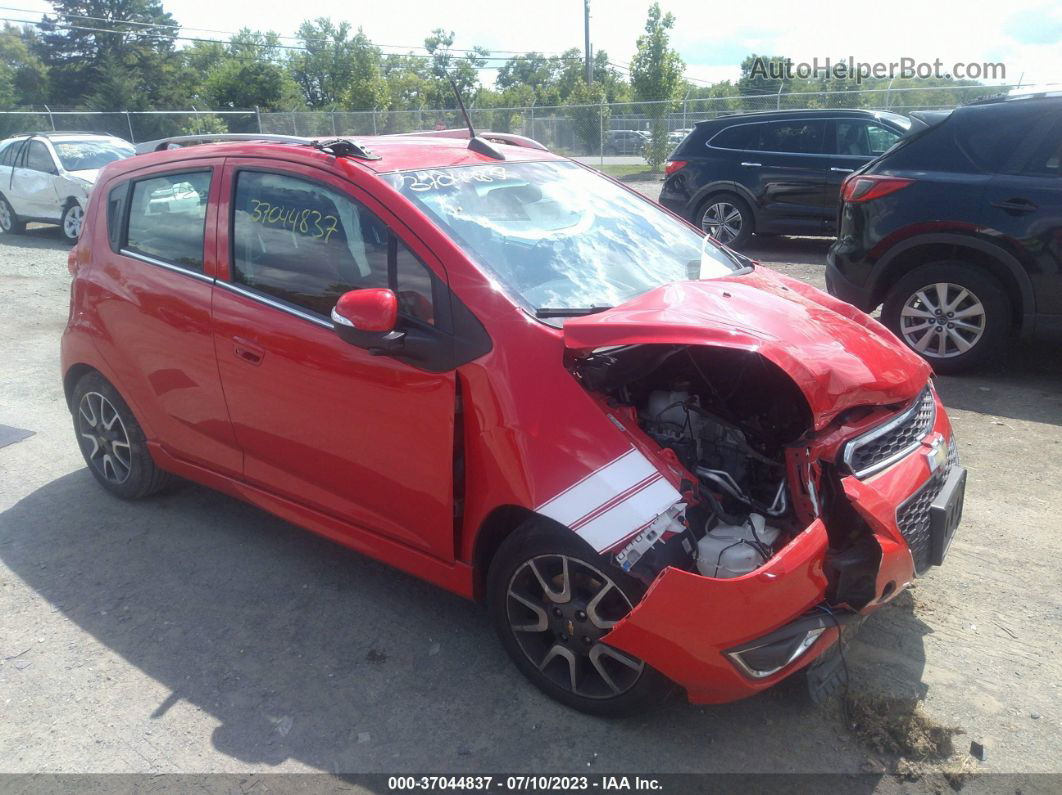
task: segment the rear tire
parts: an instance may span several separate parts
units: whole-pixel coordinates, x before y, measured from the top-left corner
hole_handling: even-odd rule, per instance
[[[755,220],[751,209],[745,200],[734,194],[724,193],[711,196],[701,204],[694,219],[697,224],[716,241],[733,249],[738,249],[746,244],[754,232]]]
[[[172,475],[158,468],[150,454],[144,433],[129,407],[114,387],[98,373],[92,372],[83,376],[75,387],[72,400],[74,429],[81,450],[90,471],[99,483],[109,492],[122,499],[133,500],[146,497],[159,491],[170,482]]]
[[[514,663],[531,682],[553,699],[589,714],[614,717],[639,713],[664,702],[675,685],[648,665],[600,641],[614,623],[627,614],[643,595],[646,588],[598,555],[569,530],[533,519],[505,539],[493,560],[488,574],[486,595],[494,628]]]
[[[1001,284],[995,278],[961,261],[945,260],[919,266],[904,276],[889,290],[882,308],[882,321],[898,338],[932,365],[935,372],[942,374],[958,373],[988,362],[1001,352],[1010,334],[1012,313],[1011,303]]]
[[[12,207],[5,197],[0,196],[0,233],[7,234],[22,234],[25,230],[25,222],[20,220]]]

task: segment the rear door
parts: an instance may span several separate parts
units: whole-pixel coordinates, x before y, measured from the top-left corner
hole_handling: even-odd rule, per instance
[[[753,191],[759,210],[757,214],[757,230],[767,232],[817,234],[823,229],[826,158],[823,152],[826,123],[822,119],[795,120],[758,123],[754,128],[749,144],[750,151],[744,152],[739,164],[743,173],[742,182]]]
[[[1062,330],[1062,110],[1014,123],[1013,129],[1025,133],[1011,142],[1000,140],[993,149],[983,150],[991,157],[992,150],[998,152],[1000,165],[985,191],[983,205],[983,222],[986,227],[1003,235],[1024,255],[1026,267],[1033,285],[1037,312],[1044,317],[1037,323],[1048,323],[1057,330]]]
[[[29,141],[17,160],[12,178],[9,199],[17,214],[28,218],[59,219],[61,210],[55,184],[59,173],[50,150],[42,141],[34,139]]]
[[[101,352],[115,370],[162,447],[177,458],[235,477],[242,472],[242,459],[226,412],[214,349],[210,309],[215,264],[213,231],[220,175],[220,162],[197,158],[145,169],[124,180],[101,187],[107,191],[106,201],[97,202],[97,217],[87,228],[93,236],[93,267],[100,272],[89,288],[97,292],[92,301],[99,319]]]
[[[213,312],[218,363],[234,431],[245,456],[244,479],[278,495],[445,560],[454,558],[453,472],[456,372],[430,372],[344,342],[334,332],[329,314],[341,294],[361,287],[392,287],[399,296],[400,326],[432,335],[443,331],[449,297],[443,268],[428,249],[366,192],[330,173],[309,166],[273,160],[229,158],[226,167],[220,250],[227,261],[227,278],[218,280],[214,293]]]
[[[830,234],[835,234],[837,230],[840,186],[847,176],[886,151],[902,137],[902,133],[884,124],[863,119],[831,119],[827,125],[827,144],[828,158],[826,175],[826,188],[824,193],[825,231]]]

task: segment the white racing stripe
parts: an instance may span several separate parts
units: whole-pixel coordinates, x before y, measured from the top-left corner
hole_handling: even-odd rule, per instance
[[[648,459],[632,447],[628,452],[574,484],[539,507],[539,512],[572,529],[599,553],[640,529],[681,499],[679,492],[670,485]]]

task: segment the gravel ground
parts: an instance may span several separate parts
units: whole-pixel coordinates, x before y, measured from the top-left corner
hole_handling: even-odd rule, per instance
[[[109,497],[94,483],[76,449],[58,375],[58,340],[67,316],[69,278],[57,230],[40,226],[24,236],[0,238],[0,330],[6,343],[0,395],[0,422],[35,434],[0,451],[0,772],[300,772],[618,771],[865,772],[895,765],[896,757],[867,748],[846,726],[837,705],[816,709],[785,687],[732,705],[699,709],[677,701],[642,719],[609,722],[585,717],[553,703],[526,684],[504,656],[480,608],[304,532],[247,505],[187,483],[146,503],[126,504]],[[1062,773],[1060,670],[1062,510],[1062,367],[1055,347],[1042,344],[1017,348],[1002,370],[937,381],[958,433],[960,454],[970,471],[965,518],[945,564],[866,622],[848,650],[852,690],[920,700],[929,720],[961,728],[954,765],[974,739],[987,748],[979,772]],[[751,255],[820,287],[826,240],[777,238],[754,244]],[[901,784],[885,778],[867,788],[896,789]],[[1025,792],[1044,787],[1026,780]]]

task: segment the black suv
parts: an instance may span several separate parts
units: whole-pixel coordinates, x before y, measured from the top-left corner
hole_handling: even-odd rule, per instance
[[[912,120],[895,113],[858,110],[824,109],[743,114],[700,122],[670,156],[659,203],[701,227],[720,242],[737,249],[753,234],[833,235],[840,184],[844,178],[889,148],[912,128]]]
[[[882,303],[881,320],[904,342],[927,359],[939,373],[953,373],[983,361],[999,349],[1012,333],[1062,332],[1062,96],[987,100],[958,108],[937,124],[917,132],[844,181],[838,235],[827,256],[828,291],[868,312]]]

